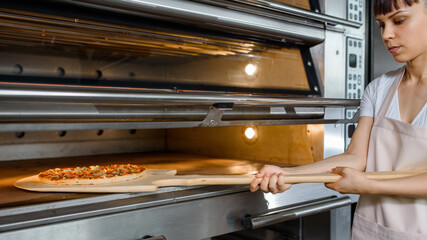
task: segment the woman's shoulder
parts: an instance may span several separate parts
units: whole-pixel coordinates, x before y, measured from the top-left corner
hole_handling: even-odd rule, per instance
[[[385,73],[375,79],[376,81],[378,78],[378,81],[392,81],[397,80],[405,70],[405,66],[403,66],[399,68]]]
[[[398,77],[401,76],[402,71],[404,71],[404,67],[402,67],[397,69],[383,74],[376,78],[370,83],[368,85],[366,89],[369,91],[376,92],[379,90],[387,91],[395,80],[398,80]]]

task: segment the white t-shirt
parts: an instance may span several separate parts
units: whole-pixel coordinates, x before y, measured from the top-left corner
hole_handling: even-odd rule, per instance
[[[377,78],[368,85],[364,91],[360,106],[360,116],[376,117],[377,116],[385,98],[393,82],[400,80],[397,79],[400,75],[406,68],[404,67],[398,69],[384,74]],[[401,121],[400,114],[398,96],[397,90],[395,93],[389,109],[385,117]],[[420,126],[427,127],[427,103],[426,103],[411,124]]]

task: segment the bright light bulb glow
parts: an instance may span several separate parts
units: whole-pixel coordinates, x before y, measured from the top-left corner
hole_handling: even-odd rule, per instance
[[[253,64],[247,64],[245,68],[245,71],[247,75],[252,76],[256,71],[256,66]]]
[[[248,139],[253,139],[255,135],[255,130],[251,127],[249,127],[245,130],[244,134],[245,132],[245,137]]]

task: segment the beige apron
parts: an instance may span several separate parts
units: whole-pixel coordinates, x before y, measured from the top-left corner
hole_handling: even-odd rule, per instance
[[[375,118],[370,137],[366,171],[383,171],[427,169],[427,128],[410,124],[400,121],[387,118],[385,116],[387,112],[405,71],[403,69],[401,75],[395,80],[385,98],[377,117]],[[357,240],[361,239],[366,240],[376,239],[383,240],[392,240],[427,239],[427,200],[393,196],[369,195],[361,195],[359,201],[354,218],[352,234],[352,239]]]

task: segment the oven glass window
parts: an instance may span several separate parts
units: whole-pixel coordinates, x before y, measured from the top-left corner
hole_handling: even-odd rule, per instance
[[[170,24],[152,22],[145,24],[141,19],[117,23],[104,22],[83,17],[77,18],[62,17],[38,13],[12,11],[0,16],[0,75],[10,77],[18,81],[36,81],[45,83],[134,87],[188,90],[207,90],[227,92],[238,92],[285,93],[306,94],[313,90],[313,77],[317,74],[309,74],[307,68],[312,68],[311,56],[307,55],[308,50],[298,46],[293,46],[285,43],[271,42],[251,37],[245,37],[208,30],[195,30],[190,27]]]

